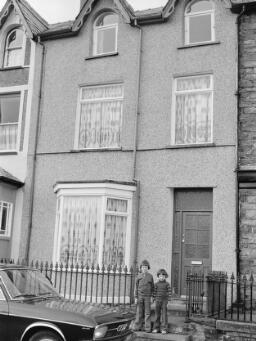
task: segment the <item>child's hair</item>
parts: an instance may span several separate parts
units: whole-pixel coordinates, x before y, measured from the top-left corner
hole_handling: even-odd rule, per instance
[[[157,276],[158,278],[160,274],[164,275],[167,279],[168,275],[165,269],[160,269],[159,271],[158,269]]]
[[[149,269],[150,269],[150,265],[148,261],[146,259],[142,261],[140,265],[140,269],[142,266],[147,266],[148,268]]]

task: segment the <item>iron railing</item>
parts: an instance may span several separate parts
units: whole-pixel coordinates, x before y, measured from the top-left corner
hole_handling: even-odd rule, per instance
[[[40,270],[51,282],[55,288],[64,298],[77,301],[105,304],[112,306],[121,306],[126,307],[131,306],[134,302],[134,291],[135,277],[137,276],[138,270],[136,266],[128,268],[127,266],[121,266],[111,265],[99,267],[99,265],[79,264],[59,263],[32,261],[28,263],[23,260],[18,260],[17,262],[7,259],[0,259],[0,263],[9,263],[27,266]]]
[[[192,316],[207,316],[219,319],[248,322],[256,322],[256,283],[253,275],[245,275],[236,277],[232,274],[230,277],[226,273],[220,272],[213,272],[205,276],[203,273],[188,273],[187,278],[186,316],[189,320]]]

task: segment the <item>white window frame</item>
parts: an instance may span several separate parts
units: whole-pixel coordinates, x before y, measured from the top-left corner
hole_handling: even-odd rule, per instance
[[[195,0],[197,1],[192,1],[186,6],[184,15],[185,19],[185,45],[202,44],[213,42],[215,41],[215,12],[214,5],[212,1],[210,1],[212,5],[212,9],[211,10],[195,12],[191,13],[187,13],[187,9],[194,3],[202,1],[200,0]],[[211,16],[211,39],[207,41],[190,42],[189,40],[190,34],[190,18],[194,17],[205,16],[203,15],[208,15],[210,14]]]
[[[6,205],[7,207],[7,216],[6,229],[4,234],[0,234],[0,239],[10,238],[11,234],[12,223],[13,205],[12,203],[0,200],[0,225],[2,222],[2,217],[3,205]]]
[[[213,79],[213,75],[211,74],[197,74],[199,75],[184,76],[175,78],[173,83],[174,83],[173,93],[172,98],[172,105],[171,126],[171,145],[178,146],[202,145],[212,144],[213,142],[213,96],[214,92]],[[175,142],[176,138],[176,95],[178,94],[191,93],[208,93],[206,92],[211,92],[211,110],[210,114],[211,122],[211,140],[207,142],[190,143],[178,144]],[[202,89],[179,91],[177,91],[177,81],[180,79],[184,79],[199,78],[204,76],[209,76],[210,78],[210,87],[208,88]]]
[[[89,150],[96,149],[94,150],[105,149],[121,148],[121,140],[119,145],[115,146],[108,146],[104,147],[100,146],[95,147],[89,146],[91,147],[80,147],[79,144],[80,126],[81,116],[81,112],[82,104],[86,102],[102,102],[111,100],[114,101],[122,101],[122,106],[120,116],[121,114],[120,127],[120,136],[122,132],[123,115],[124,93],[124,83],[120,83],[116,82],[118,83],[110,83],[98,85],[88,85],[80,86],[78,94],[77,108],[76,119],[75,138],[74,145],[74,149],[79,150]],[[114,85],[119,85],[123,87],[122,96],[118,97],[108,97],[93,99],[82,99],[82,95],[83,89],[97,88],[111,86],[116,86]]]
[[[101,26],[96,26],[96,22],[98,21],[101,16],[110,15],[118,15],[114,12],[105,12],[97,16],[97,17],[94,22],[93,29],[93,55],[96,56],[105,55],[110,54],[117,53],[118,43],[118,23]],[[106,30],[111,28],[115,28],[115,49],[112,51],[107,52],[97,53],[98,41],[98,32]]]
[[[27,86],[15,86],[11,87],[0,87],[0,96],[3,95],[10,95],[19,93],[20,95],[20,103],[18,120],[17,125],[18,123],[17,143],[17,145],[15,149],[10,149],[0,150],[0,154],[2,153],[17,152],[20,150],[21,138],[22,115],[23,113],[24,103],[24,99],[25,91],[28,89]],[[1,124],[0,122],[0,126],[5,124]]]
[[[3,59],[3,68],[8,68],[19,67],[19,66],[23,67],[25,63],[25,59],[26,41],[26,35],[24,31],[21,27],[15,27],[7,32],[5,40],[4,54]],[[22,44],[20,48],[15,48],[9,49],[7,46],[7,42],[8,38],[13,31],[16,31],[14,30],[19,30],[23,32],[23,40]],[[7,59],[6,54],[7,54],[9,50],[16,50],[19,49],[23,52],[21,52],[20,62],[19,64],[11,65],[6,64]]]
[[[136,190],[136,187],[131,185],[122,185],[111,183],[87,183],[85,184],[57,184],[54,188],[54,192],[57,193],[56,221],[55,226],[54,245],[53,252],[53,262],[59,262],[61,239],[62,214],[63,202],[64,197],[75,196],[79,197],[84,196],[89,197],[93,197],[97,196],[101,198],[101,206],[100,232],[99,241],[99,254],[98,263],[101,268],[102,264],[104,237],[105,221],[105,217],[109,212],[107,209],[107,198],[126,200],[127,202],[127,213],[118,213],[118,215],[123,215],[127,216],[127,222],[126,239],[124,263],[129,269],[131,256],[131,233],[132,211],[132,202],[133,194]]]

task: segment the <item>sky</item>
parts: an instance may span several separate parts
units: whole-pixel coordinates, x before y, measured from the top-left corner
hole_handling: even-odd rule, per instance
[[[80,0],[27,0],[34,9],[46,20],[50,23],[54,23],[61,22],[69,20],[73,20],[75,18],[79,11]],[[159,7],[160,6],[164,6],[168,0],[128,0],[132,7],[136,10]],[[0,10],[1,10],[7,0],[0,0]]]

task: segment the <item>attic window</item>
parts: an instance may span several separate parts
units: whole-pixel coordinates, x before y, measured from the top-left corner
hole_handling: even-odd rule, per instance
[[[94,23],[94,34],[93,41],[94,39],[93,50],[93,55],[99,55],[113,53],[117,52],[117,43],[118,21],[118,14],[108,12],[102,14],[97,17]]]
[[[185,44],[193,44],[210,42],[214,41],[215,37],[214,28],[214,7],[212,1],[208,0],[204,0],[202,1],[191,1],[188,5],[185,10]]]
[[[24,61],[24,33],[21,29],[17,28],[12,30],[8,33],[6,40],[4,58],[4,67],[10,67],[23,65]]]

